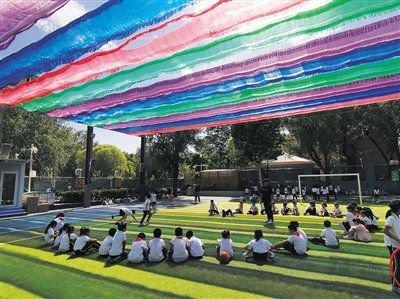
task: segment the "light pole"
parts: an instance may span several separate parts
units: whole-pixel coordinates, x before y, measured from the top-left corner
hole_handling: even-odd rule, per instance
[[[36,147],[32,144],[30,150],[30,165],[29,169],[28,184],[28,191],[30,194],[31,190],[31,182],[33,167],[33,154],[36,154],[38,152],[38,148]]]

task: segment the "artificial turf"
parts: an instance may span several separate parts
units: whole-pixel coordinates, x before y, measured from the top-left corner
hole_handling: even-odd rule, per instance
[[[196,236],[202,239],[205,245],[205,257],[198,261],[191,261],[178,265],[168,262],[134,265],[125,261],[110,267],[105,267],[105,260],[93,255],[71,259],[68,254],[59,254],[42,244],[41,231],[31,231],[5,234],[1,236],[0,269],[0,298],[120,298],[127,297],[138,298],[252,298],[261,297],[298,298],[314,298],[318,297],[335,298],[376,298],[391,297],[388,270],[388,254],[383,242],[383,231],[374,234],[373,243],[362,243],[341,239],[340,249],[331,249],[309,243],[308,257],[300,258],[281,253],[277,254],[273,262],[265,265],[258,265],[243,259],[241,255],[245,244],[251,239],[255,229],[262,228],[265,237],[273,243],[286,239],[288,221],[296,219],[309,236],[318,236],[321,230],[324,218],[307,216],[277,216],[275,230],[262,226],[263,216],[238,215],[233,218],[223,218],[216,216],[207,216],[207,202],[199,205],[169,210],[160,210],[153,218],[150,225],[141,228],[134,224],[129,224],[127,231],[129,244],[138,232],[145,232],[149,241],[153,228],[160,227],[163,232],[163,238],[167,241],[171,240],[175,226],[193,230]],[[223,229],[229,229],[236,248],[235,259],[228,265],[220,265],[215,256],[215,247],[216,241]],[[115,226],[109,219],[99,219],[91,222],[91,237],[102,239],[106,236],[108,228]],[[379,217],[382,226],[386,208],[375,206],[374,211]],[[224,202],[219,204],[221,208],[234,208],[238,203]],[[339,223],[341,219],[331,219],[334,228],[340,233]],[[300,211],[304,210],[306,206],[301,206]]]

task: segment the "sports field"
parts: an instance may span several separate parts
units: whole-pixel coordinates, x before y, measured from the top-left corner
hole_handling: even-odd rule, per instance
[[[1,220],[1,264],[1,298],[34,298],[38,297],[55,298],[156,298],[164,297],[179,298],[250,298],[265,297],[292,298],[346,298],[350,297],[373,298],[391,297],[388,270],[388,254],[383,242],[383,232],[375,233],[373,243],[364,244],[341,239],[341,249],[330,249],[309,243],[308,257],[298,258],[283,254],[277,254],[273,263],[260,266],[242,259],[243,246],[251,239],[255,229],[262,228],[267,239],[274,243],[286,238],[288,221],[296,219],[309,236],[317,236],[322,228],[323,218],[306,216],[276,216],[276,229],[265,228],[262,224],[264,216],[239,215],[234,218],[208,217],[207,212],[208,201],[199,205],[173,209],[160,209],[147,227],[140,227],[136,224],[129,224],[127,231],[129,245],[137,233],[143,231],[149,241],[153,228],[160,227],[163,232],[163,238],[167,241],[171,240],[175,226],[193,230],[196,236],[202,239],[205,245],[206,256],[201,261],[190,261],[180,265],[169,263],[132,265],[126,261],[110,267],[105,267],[105,260],[93,255],[72,259],[66,254],[59,255],[49,248],[42,245],[41,231],[52,215],[44,215],[16,220]],[[114,227],[110,219],[104,218],[111,213],[106,208],[73,211],[66,213],[66,222],[73,222],[76,228],[83,224],[91,226],[91,237],[102,239],[106,236],[108,228]],[[215,256],[215,243],[223,229],[229,229],[236,248],[235,259],[228,265],[220,265]],[[382,226],[386,207],[373,207],[374,211],[379,217]],[[219,202],[219,208],[236,208],[237,203],[229,202]],[[10,225],[18,224],[22,230],[28,222],[32,229],[22,231]],[[334,229],[341,233],[336,220],[332,219]],[[300,206],[302,212],[307,206]],[[245,204],[245,212],[249,208]]]

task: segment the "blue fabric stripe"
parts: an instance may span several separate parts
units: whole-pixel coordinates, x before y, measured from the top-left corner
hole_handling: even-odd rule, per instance
[[[14,85],[27,78],[30,78],[54,69],[59,66],[71,62],[89,52],[95,51],[105,44],[110,41],[124,38],[145,27],[162,21],[166,19],[176,12],[182,9],[194,0],[170,0],[166,1],[152,0],[110,0],[105,4],[46,36],[42,39],[1,60],[0,84],[1,88],[10,85]]]
[[[123,133],[132,133],[141,131],[161,129],[164,128],[180,127],[197,124],[203,124],[206,126],[207,123],[211,122],[236,119],[237,118],[257,116],[266,115],[279,112],[285,112],[293,110],[300,110],[313,107],[322,107],[325,105],[337,103],[343,103],[349,101],[368,98],[393,94],[393,93],[400,92],[400,85],[397,85],[360,92],[323,98],[314,99],[302,102],[298,102],[287,104],[272,105],[267,107],[232,113],[219,115],[210,117],[203,117],[189,120],[166,123],[154,125],[139,126],[137,127],[116,130]]]
[[[268,72],[263,72],[251,77],[242,77],[215,84],[184,91],[166,96],[157,97],[138,100],[132,103],[120,105],[112,108],[95,111],[91,113],[84,113],[73,116],[69,120],[77,122],[89,123],[93,121],[100,121],[111,116],[117,116],[121,114],[140,111],[146,109],[150,110],[160,106],[170,105],[187,102],[202,101],[213,95],[224,95],[241,91],[250,88],[255,88],[282,81],[297,79],[303,77],[337,70],[342,68],[375,61],[383,60],[400,55],[399,40],[379,44],[354,50],[350,52],[326,58],[312,60],[289,67],[281,68]]]

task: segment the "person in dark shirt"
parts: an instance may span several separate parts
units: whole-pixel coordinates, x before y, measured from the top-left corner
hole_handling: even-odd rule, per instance
[[[260,192],[261,194],[261,200],[262,200],[267,218],[266,223],[269,224],[273,224],[274,219],[273,218],[272,203],[271,205],[273,191],[268,180],[264,178]]]

